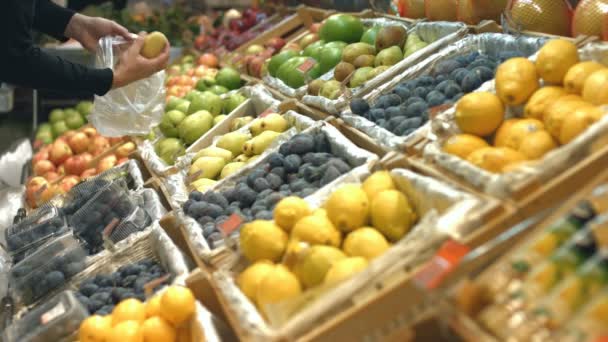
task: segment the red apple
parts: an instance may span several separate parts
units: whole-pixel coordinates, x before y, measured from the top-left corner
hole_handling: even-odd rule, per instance
[[[248,66],[248,74],[254,77],[261,78],[262,76],[262,69],[264,65],[266,58],[264,57],[255,57],[255,58],[251,60]]]
[[[56,170],[55,166],[51,161],[47,160],[40,160],[33,165],[33,169],[34,175],[39,176],[40,176],[48,172],[51,172]]]
[[[57,169],[57,173],[61,176],[62,176],[66,174],[65,167],[64,165],[60,165]]]
[[[72,188],[80,182],[80,178],[78,176],[74,175],[70,175],[63,178],[60,182],[58,186],[61,190],[61,191],[66,193],[70,191],[71,189]]]
[[[48,187],[48,182],[45,178],[41,177],[32,177],[28,182],[26,188],[26,200],[28,204],[32,207],[36,207],[36,205],[43,189],[43,187]]]
[[[42,204],[47,202],[51,199],[57,195],[62,193],[61,189],[58,186],[54,185],[47,185],[47,187],[40,193],[39,194],[36,199],[38,204]]]
[[[98,134],[97,130],[93,127],[89,127],[91,126],[87,127],[86,127],[81,130],[84,133],[90,138],[92,138],[98,135]]]
[[[43,176],[47,181],[52,182],[60,178],[60,176],[57,172],[51,171],[48,172],[43,175]]]
[[[86,170],[80,175],[81,179],[85,179],[97,175],[97,169],[95,168],[90,168]]]
[[[57,139],[53,144],[50,151],[49,158],[52,163],[56,165],[60,165],[71,156],[74,154],[68,144],[65,141]]]
[[[113,146],[117,144],[122,142],[124,138],[125,137],[111,137],[108,139],[111,146]]]
[[[44,160],[48,160],[49,156],[49,149],[44,147],[33,156],[32,160],[32,164],[34,165],[39,161]]]
[[[277,37],[275,37],[270,39],[263,45],[268,48],[272,48],[276,51],[278,51],[282,49],[285,45],[286,43],[284,39]]]
[[[101,136],[97,136],[93,139],[92,144],[89,145],[88,152],[89,152],[94,156],[96,156],[102,153],[109,148],[110,148],[110,144],[107,138]]]
[[[116,156],[112,154],[105,157],[100,160],[98,164],[97,169],[98,173],[101,173],[112,168],[113,167],[117,165],[117,158]]]
[[[208,67],[204,65],[199,65],[195,70],[194,75],[200,78],[204,77],[208,72]]]
[[[72,150],[77,154],[85,152],[88,148],[90,143],[90,138],[83,132],[76,132],[68,141],[68,143]]]
[[[313,33],[318,33],[319,30],[322,25],[322,23],[315,23],[310,26],[309,31]]]
[[[68,142],[70,138],[76,134],[76,131],[72,130],[68,130],[62,134],[62,137]]]
[[[65,170],[68,175],[79,175],[83,173],[88,167],[88,163],[87,162],[81,155],[79,155],[68,158],[64,164]]]
[[[127,142],[122,145],[116,149],[116,156],[119,158],[125,158],[129,156],[136,148],[135,144],[132,142]]]

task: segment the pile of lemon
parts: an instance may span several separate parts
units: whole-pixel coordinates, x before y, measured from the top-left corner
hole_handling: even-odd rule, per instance
[[[535,63],[525,58],[511,58],[500,65],[495,73],[496,94],[488,92],[476,92],[463,96],[456,105],[455,120],[462,133],[448,138],[443,145],[443,150],[467,160],[476,166],[495,173],[507,172],[527,161],[539,159],[548,152],[560,145],[566,144],[574,139],[602,117],[606,113],[599,107],[608,104],[608,67],[594,61],[580,61],[576,46],[570,41],[558,39],[547,42],[539,52]],[[505,106],[523,106],[523,117],[504,120]],[[487,142],[493,141],[493,147]]]
[[[279,202],[274,211],[274,221],[258,220],[245,225],[240,232],[240,244],[242,253],[252,264],[238,276],[237,283],[245,295],[263,312],[267,304],[276,303],[296,297],[304,290],[321,285],[334,285],[365,269],[370,261],[382,254],[390,247],[390,243],[400,240],[411,228],[417,220],[417,215],[406,196],[397,189],[389,171],[378,171],[369,176],[363,184],[349,184],[339,187],[330,195],[323,208],[312,210],[304,199],[296,197],[287,197]]]
[[[123,300],[115,307],[111,314],[106,316],[94,315],[89,317],[82,322],[79,329],[79,342],[187,342],[192,340],[191,319],[196,312],[195,299],[191,291],[187,288],[179,286],[171,286],[161,294],[153,297],[144,303],[134,298]]]

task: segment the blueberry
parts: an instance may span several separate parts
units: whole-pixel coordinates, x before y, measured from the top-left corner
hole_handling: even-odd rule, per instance
[[[95,312],[96,315],[100,315],[104,316],[109,314],[113,311],[114,307],[113,305],[105,305]]]
[[[131,275],[124,277],[121,282],[122,287],[131,288],[133,288],[132,287],[134,283],[137,278],[137,275]]]
[[[203,195],[203,200],[209,203],[217,205],[221,207],[222,208],[226,208],[229,204],[228,200],[220,193],[211,191],[207,192]]]
[[[70,277],[78,273],[85,268],[84,262],[73,262],[68,264],[63,268],[65,273],[66,277]]]
[[[411,93],[409,89],[405,87],[398,86],[398,87],[394,89],[394,93],[398,95],[401,98],[402,102],[407,100],[410,97]]]
[[[387,95],[388,107],[400,105],[402,100],[400,96],[396,94],[389,94]]]
[[[250,206],[255,200],[257,196],[257,194],[255,191],[243,184],[237,188],[237,196],[238,196],[241,207],[241,208],[245,208]]]
[[[225,197],[228,202],[232,202],[236,199],[234,195],[235,191],[235,189],[234,188],[230,188],[223,191],[222,192],[223,196]]]
[[[327,167],[333,166],[342,174],[349,172],[351,168],[346,162],[339,158],[334,158],[327,162]]]
[[[253,189],[255,180],[259,178],[263,178],[267,172],[263,169],[261,168],[257,168],[251,172],[247,177],[247,182],[246,182],[249,187]],[[237,197],[238,199],[238,194]]]
[[[192,191],[189,195],[189,199],[193,200],[194,201],[201,201],[203,196],[204,195],[200,192],[195,190],[196,191]]]
[[[525,55],[518,51],[511,50],[509,51],[504,51],[500,52],[498,58],[501,60],[499,61],[504,61],[511,58],[520,57],[525,57],[523,56]]]
[[[428,92],[428,90],[424,87],[417,87],[413,92],[414,95],[421,98],[425,98]]]
[[[205,216],[204,212],[205,213],[207,208],[209,204],[205,202],[195,202],[189,207],[189,211],[185,213],[187,214],[195,219]]]
[[[112,298],[111,293],[107,292],[97,292],[90,297],[90,301],[91,300],[97,301],[103,303],[107,303],[111,302]]]
[[[284,179],[286,174],[284,167],[275,167],[270,171],[271,173],[276,175],[282,179]]]
[[[268,158],[268,162],[270,166],[270,168],[282,167],[283,166],[284,156],[278,153],[274,152],[275,153],[271,153]]]
[[[419,116],[428,109],[428,105],[426,103],[422,102],[415,102],[417,103],[413,103],[408,106],[406,112],[406,116],[410,118]]]
[[[275,192],[267,197],[266,202],[271,206],[273,206],[281,200],[281,199],[285,197],[278,192]]]
[[[369,104],[364,100],[360,98],[356,98],[351,101],[350,106],[351,112],[355,114],[361,115],[366,112],[370,109]]]
[[[115,305],[116,304],[121,301],[122,297],[124,293],[130,291],[126,288],[121,287],[117,287],[113,289],[112,288],[111,295],[112,301]]]
[[[290,188],[292,192],[297,192],[302,190],[310,186],[310,184],[304,180],[302,179],[300,179],[290,184]]]
[[[341,176],[341,174],[339,170],[334,166],[330,165],[326,170],[322,177],[320,181],[320,186],[324,186]]]
[[[429,106],[432,107],[437,106],[443,104],[446,99],[444,95],[440,92],[436,90],[434,90],[428,94],[426,99]]]
[[[90,313],[94,313],[98,311],[101,307],[103,307],[105,303],[93,300],[89,300],[89,302],[87,308]]]
[[[401,106],[392,106],[394,107],[389,107],[386,111],[386,119],[390,119],[398,116],[402,116],[404,114]]]
[[[290,187],[289,184],[283,184],[279,189],[280,192],[290,191]]]
[[[467,93],[472,91],[480,87],[482,83],[481,79],[477,73],[473,72],[469,72],[464,78],[461,83],[461,87],[463,91]]]
[[[184,203],[183,208],[183,209],[185,213],[189,213],[190,212],[190,208],[193,203],[196,203],[193,200],[189,199]]]
[[[284,156],[286,156],[290,154],[292,143],[289,141],[288,141],[284,143],[279,147],[279,153]]]
[[[144,286],[152,280],[151,278],[145,277],[141,277],[137,279],[134,284],[134,288],[136,292],[143,292],[144,290]]]
[[[94,280],[95,284],[99,286],[100,287],[110,287],[114,285],[114,280],[112,276],[103,274],[99,274],[95,276]],[[139,272],[139,268],[136,266],[131,266],[133,267],[128,270],[135,272],[128,274],[136,274]]]
[[[202,226],[203,226],[208,223],[213,222],[214,222],[213,218],[212,218],[209,216],[202,216],[197,219],[197,222]]]
[[[258,193],[256,203],[260,201],[261,200],[263,200],[268,196],[274,192],[272,189],[267,189]],[[277,175],[272,175],[275,176]],[[268,178],[268,175],[267,176]]]
[[[83,285],[82,285],[79,290],[79,292],[85,296],[89,297],[96,293],[97,292],[99,288],[96,284],[92,283],[88,283]]]
[[[121,301],[127,299],[132,298],[136,298],[136,294],[132,291],[130,290],[122,293]]]
[[[385,117],[385,110],[380,108],[375,108],[371,110],[370,111],[370,119],[373,121],[375,121],[386,118]]]
[[[290,155],[285,158],[285,171],[288,173],[293,173],[297,172],[302,162],[301,158],[297,155],[293,154],[295,155]]]
[[[447,79],[446,75],[442,74],[443,75],[439,75],[435,77],[435,82],[438,84],[446,80]]]

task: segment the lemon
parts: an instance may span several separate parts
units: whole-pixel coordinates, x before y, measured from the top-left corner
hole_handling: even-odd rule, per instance
[[[389,171],[377,171],[371,175],[364,181],[362,185],[363,189],[367,195],[369,201],[371,201],[375,195],[379,192],[384,190],[395,189],[395,185]]]
[[[590,75],[596,71],[597,71],[606,67],[598,62],[592,61],[579,62],[581,63],[576,64],[570,68],[564,77],[564,81],[563,82],[565,90],[570,93],[577,94],[582,94],[583,87],[585,82]]]
[[[143,332],[144,342],[176,342],[176,332],[173,326],[161,317],[156,316],[146,319],[141,327]]]
[[[597,106],[585,106],[585,107],[577,109],[577,111],[585,111],[589,117],[591,117],[595,122],[598,121],[604,117],[607,113],[608,112],[604,110],[603,111],[601,107]]]
[[[555,86],[546,86],[539,89],[531,96],[529,100],[526,104],[524,108],[524,117],[531,118],[541,120],[543,119],[544,112],[547,107],[553,102],[559,98],[567,94],[566,90],[564,88]]]
[[[481,138],[477,136],[470,134],[457,134],[452,136],[444,143],[442,148],[446,152],[457,156],[465,160],[467,156],[474,151],[480,148],[489,146],[487,142]]]
[[[532,160],[541,158],[545,154],[551,150],[556,148],[557,146],[554,140],[548,132],[544,130],[539,130],[524,137],[519,147],[518,151],[522,153],[528,159]]]
[[[327,212],[326,210],[322,208],[317,208],[319,209],[314,210],[312,214],[314,216],[328,217],[327,216]]]
[[[161,300],[161,317],[168,321],[175,327],[179,326],[191,318],[196,313],[196,306],[195,304],[196,300],[190,289],[182,286],[169,286],[162,295]]]
[[[544,130],[544,123],[536,119],[521,119],[511,125],[509,128],[502,146],[518,150],[524,138],[530,134],[540,130]]]
[[[575,44],[569,41],[562,39],[554,39],[545,43],[538,53],[537,58],[535,63],[538,75],[546,82],[558,85],[562,83],[566,74],[570,68],[579,62],[578,52]]]
[[[374,228],[366,227],[362,227],[348,234],[343,243],[343,249],[346,254],[352,257],[360,256],[370,260],[384,253],[390,246],[385,237]]]
[[[549,106],[545,112],[544,119],[544,123],[547,131],[552,135],[554,139],[559,140],[564,119],[572,113],[577,110],[584,107],[591,106],[588,102],[586,102],[577,96],[571,95],[570,96],[566,96],[559,99]]]
[[[256,297],[259,308],[264,309],[265,305],[269,304],[276,303],[296,297],[301,294],[302,291],[301,286],[297,278],[286,266],[278,264],[274,266],[261,281],[259,285]]]
[[[141,327],[140,322],[131,320],[129,321],[124,321],[117,324],[111,328],[105,342],[144,342],[143,331]]]
[[[335,262],[336,262],[347,257],[342,251],[334,247],[317,245],[310,248],[304,254],[296,263],[294,269],[295,274],[305,288],[313,287],[322,283],[327,272]]]
[[[160,53],[164,50],[166,45],[168,41],[165,35],[160,32],[156,31],[147,35],[144,39],[144,43],[142,47],[140,52],[142,56],[149,59],[154,58],[160,55]]]
[[[585,108],[581,108],[568,115],[564,118],[560,132],[559,141],[561,144],[565,144],[571,141],[586,130],[590,126],[595,122],[594,117],[589,116]]]
[[[501,99],[504,104],[511,106],[520,105],[524,104],[539,87],[539,82],[537,72],[534,63],[523,57],[518,57],[509,59],[501,64],[496,70],[495,81],[497,95]]]
[[[256,220],[243,226],[240,233],[240,244],[243,255],[251,262],[266,259],[275,262],[279,261],[285,250],[288,238],[285,232],[271,221],[261,220]]]
[[[416,213],[412,208],[406,196],[398,190],[385,190],[376,195],[371,205],[371,222],[374,227],[391,241],[397,241],[407,233],[416,221],[417,217]]]
[[[333,264],[326,274],[324,281],[325,284],[336,284],[350,278],[357,273],[362,271],[368,266],[368,262],[365,258],[361,257],[349,257],[338,261]]]
[[[608,104],[608,68],[603,68],[605,69],[598,70],[592,73],[586,80],[584,84],[582,93],[583,99],[595,105],[603,105]]]
[[[103,317],[98,315],[93,315],[83,320],[80,326],[79,331],[79,341],[84,342],[104,342],[106,339],[112,326],[112,320],[111,316],[107,316]]]
[[[296,222],[302,218],[311,214],[311,210],[307,202],[301,198],[294,196],[290,196],[281,200],[276,206],[274,210],[274,217],[275,223],[287,232],[290,232]]]
[[[297,241],[304,242],[315,245],[315,244],[328,245],[336,247],[340,246],[341,240],[341,234],[332,223],[327,216],[319,215],[311,215],[303,218],[297,222],[292,230],[291,237]]]
[[[498,128],[504,117],[504,107],[500,99],[494,94],[487,92],[474,92],[464,96],[456,103],[455,121],[462,132],[482,136],[487,136],[491,134]]]
[[[525,160],[525,156],[521,153],[508,147],[487,147],[475,151],[466,159],[474,165],[485,170],[496,173],[504,172],[506,166]]]
[[[503,122],[499,127],[496,132],[494,136],[494,146],[499,147],[505,147],[507,142],[507,140],[511,126],[522,119],[512,118],[504,121]]]
[[[161,301],[161,297],[160,295],[156,295],[146,301],[146,317],[149,318],[151,317],[160,315],[161,307],[160,303]]]
[[[141,323],[145,320],[146,316],[146,307],[140,300],[133,298],[122,300],[113,310],[112,313],[112,325],[114,326],[122,322],[127,321],[136,321]]]
[[[327,211],[327,215],[333,224],[340,230],[344,232],[348,232],[363,226],[368,222],[369,214],[369,201],[365,192],[360,185],[350,184],[342,186],[333,192],[325,204],[325,208]]]
[[[239,275],[237,279],[237,283],[239,287],[242,291],[251,301],[255,303],[256,301],[257,290],[260,282],[265,277],[267,273],[273,269],[274,264],[269,261],[265,260],[261,260],[253,264],[248,267]]]

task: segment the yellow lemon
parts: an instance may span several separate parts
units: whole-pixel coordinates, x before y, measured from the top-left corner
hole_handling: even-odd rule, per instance
[[[196,306],[195,304],[196,300],[190,289],[182,286],[169,286],[162,295],[161,300],[161,305],[162,309],[161,313],[161,317],[168,321],[175,327],[179,326],[191,318],[196,313]]]
[[[376,195],[371,205],[371,222],[374,227],[391,241],[397,241],[409,231],[417,219],[417,215],[404,194],[396,190],[385,190]]]
[[[391,247],[383,235],[375,229],[370,227],[362,227],[348,234],[343,243],[343,249],[346,254],[352,257],[360,256],[368,260],[371,260],[381,255]]]
[[[584,84],[582,93],[583,99],[595,105],[603,105],[608,104],[608,68],[603,68],[605,69],[598,70],[592,73],[586,80]]]
[[[146,301],[146,317],[149,318],[151,317],[160,315],[161,307],[160,303],[161,301],[161,297],[160,295],[156,295]]]
[[[465,133],[474,134],[480,136],[487,136],[491,134],[498,128],[504,117],[504,107],[500,99],[494,94],[487,92],[474,92],[464,96],[457,102],[456,107],[455,120],[459,128]]]
[[[141,327],[141,322],[130,320],[132,321],[125,321],[121,322],[111,328],[105,342],[144,342],[143,331]]]
[[[146,307],[142,302],[137,299],[133,298],[129,298],[122,301],[113,309],[112,314],[112,325],[114,326],[122,322],[127,321],[136,321],[141,323],[145,320],[146,316]]]
[[[567,94],[566,90],[564,88],[556,86],[546,86],[539,89],[531,96],[529,100],[526,104],[524,108],[524,116],[528,118],[536,119],[541,120],[543,119],[544,112],[547,107],[548,106],[559,98]]]
[[[517,162],[525,160],[525,156],[519,152],[507,147],[487,147],[475,151],[466,159],[476,166],[491,172],[498,173],[503,172],[503,169],[508,165]]]
[[[363,226],[368,222],[369,214],[369,201],[365,192],[360,185],[350,184],[342,186],[333,192],[325,204],[325,208],[327,211],[327,215],[333,224],[340,230],[344,232],[348,232]]]
[[[545,112],[544,119],[545,128],[556,140],[560,140],[561,131],[564,119],[573,112],[584,107],[591,107],[591,105],[577,96],[573,95],[571,96],[566,96],[559,99],[549,106]]]
[[[493,141],[494,142],[494,146],[499,147],[505,147],[507,143],[510,130],[513,124],[514,124],[522,119],[512,118],[504,121],[499,127],[495,133]]]
[[[579,62],[579,58],[576,45],[570,41],[562,39],[555,39],[549,41],[540,49],[535,63],[538,74],[545,82],[558,85],[562,84],[563,81],[566,74],[570,68]]]
[[[285,250],[288,238],[287,234],[279,227],[271,221],[263,220],[256,220],[246,224],[242,228],[240,234],[240,244],[243,255],[250,261],[253,262],[266,259],[275,262],[279,261]]]
[[[511,125],[506,134],[504,143],[504,147],[508,147],[513,149],[518,150],[524,138],[530,134],[537,131],[544,129],[544,124],[540,121],[536,119],[521,119]]]
[[[319,215],[313,215],[307,216],[298,221],[292,230],[291,237],[300,242],[305,242],[314,245],[328,245],[336,247],[340,246],[341,240],[341,233],[332,223],[327,216]]]
[[[333,264],[331,268],[327,272],[324,281],[325,284],[336,284],[350,278],[357,273],[362,271],[368,266],[368,262],[365,258],[361,257],[349,257],[338,261]]]
[[[80,326],[79,331],[79,341],[84,342],[104,342],[109,334],[110,330],[112,327],[112,321],[111,316],[107,316],[103,317],[98,315],[93,315],[83,320]]]
[[[583,107],[582,110],[577,110],[572,113],[564,118],[560,132],[559,141],[561,144],[565,144],[571,141],[586,130],[590,126],[595,122],[594,118],[588,115],[587,111]]]
[[[327,272],[336,261],[346,258],[346,255],[340,250],[334,247],[318,245],[312,247],[303,253],[302,257],[296,262],[294,269],[294,273],[305,288],[313,287],[322,283]]]
[[[301,294],[302,290],[301,285],[296,277],[286,266],[278,264],[274,266],[261,281],[259,285],[256,297],[257,299],[258,307],[263,310],[267,304],[271,304],[276,303],[296,297]]]
[[[469,134],[457,134],[452,136],[444,143],[442,148],[446,152],[457,156],[465,160],[469,154],[476,150],[480,148],[489,146],[487,142],[481,138],[477,136]]]
[[[237,279],[237,283],[240,288],[243,292],[251,301],[255,303],[256,301],[257,290],[260,282],[265,277],[267,273],[273,269],[274,265],[272,262],[265,260],[261,260],[253,264],[248,267],[239,275]]]
[[[140,52],[143,57],[150,59],[159,56],[161,52],[165,49],[166,44],[168,44],[168,41],[165,35],[160,32],[156,31],[147,35],[144,39],[144,43]]]
[[[520,105],[524,104],[539,87],[539,82],[538,77],[534,63],[525,58],[519,57],[509,59],[501,64],[496,70],[495,81],[497,94],[504,104],[511,106]]]
[[[362,185],[363,189],[367,195],[369,201],[371,201],[375,195],[379,192],[384,190],[395,189],[395,185],[389,171],[377,171],[372,174],[364,181]]]
[[[557,145],[554,140],[548,132],[544,130],[539,130],[534,132],[533,132],[523,138],[519,147],[518,151],[531,160],[538,159],[551,150],[557,148]]]
[[[175,329],[171,324],[161,317],[156,316],[146,319],[142,326],[144,342],[176,342],[176,333]]]
[[[564,77],[564,81],[563,82],[565,90],[570,93],[577,94],[582,94],[583,87],[585,82],[590,75],[596,71],[605,68],[605,66],[597,62],[593,61],[584,61],[576,64],[570,68]]]
[[[275,223],[287,232],[290,232],[296,222],[302,218],[311,214],[311,210],[307,202],[301,198],[294,196],[290,196],[281,200],[276,206],[274,210],[274,217]]]

